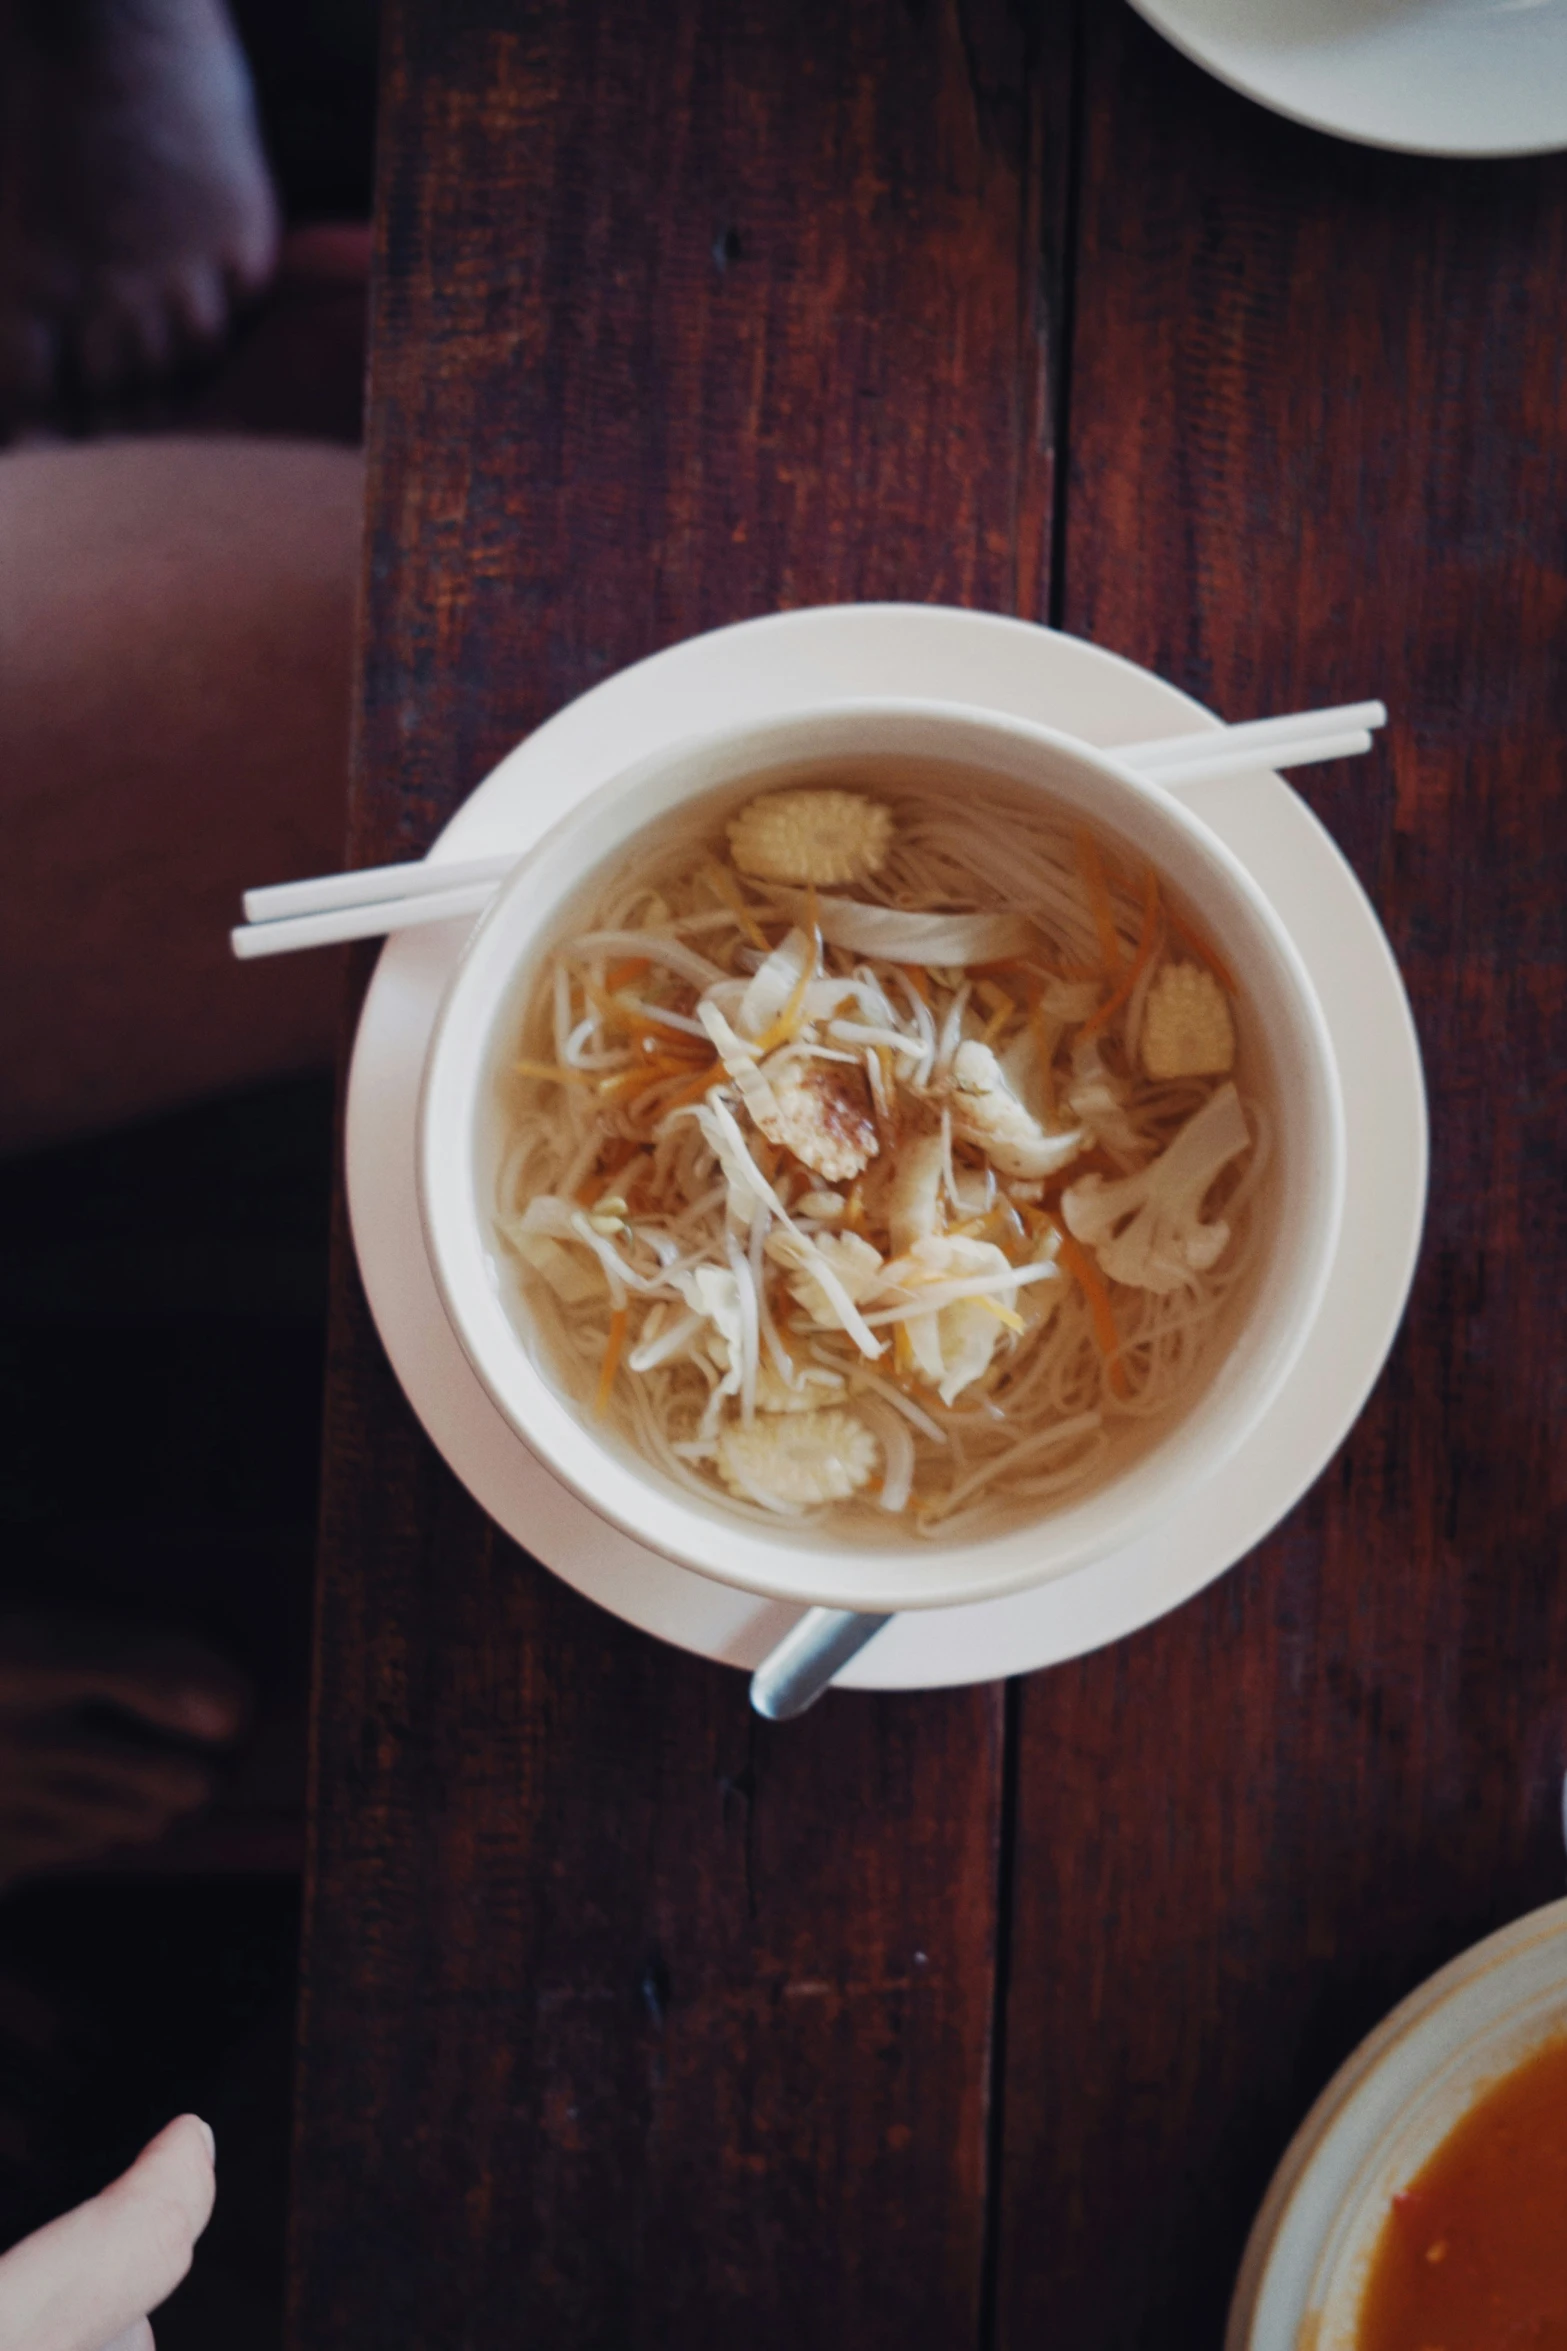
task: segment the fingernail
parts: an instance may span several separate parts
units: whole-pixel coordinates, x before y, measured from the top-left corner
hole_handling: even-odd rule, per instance
[[[216,2153],[215,2136],[211,2127],[202,2117],[192,2117],[198,2122],[206,2140],[210,2160],[215,2168]]]

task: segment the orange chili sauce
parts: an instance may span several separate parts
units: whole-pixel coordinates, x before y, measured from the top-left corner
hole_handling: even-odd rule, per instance
[[[1357,2326],[1358,2351],[1567,2351],[1567,2037],[1551,2041],[1481,2098],[1393,2203],[1376,2248]]]

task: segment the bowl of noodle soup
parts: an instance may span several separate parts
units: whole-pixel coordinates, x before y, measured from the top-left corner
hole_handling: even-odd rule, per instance
[[[780,1599],[875,1611],[979,1601],[1090,1566],[1195,1502],[1275,1400],[1316,1317],[1336,1246],[1344,1186],[1343,1116],[1333,1052],[1309,977],[1274,912],[1223,842],[1178,800],[1071,737],[956,705],[846,702],[665,749],[582,799],[519,863],[470,939],[433,1033],[419,1114],[419,1189],[425,1237],[445,1310],[480,1380],[520,1438],[597,1512],[684,1566]]]

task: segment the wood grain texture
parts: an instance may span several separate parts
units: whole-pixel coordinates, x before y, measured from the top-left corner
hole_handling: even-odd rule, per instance
[[[1001,1763],[1001,1697],[986,1689],[905,1701],[835,1696],[804,1723],[774,1731],[749,1717],[742,1677],[665,1650],[579,1600],[497,1535],[422,1439],[380,1353],[340,1232],[330,1372],[290,2336],[296,2351],[372,2343],[608,2346],[829,2341],[973,2342],[982,2294]],[[777,605],[886,595],[1041,609],[1051,496],[1038,253],[1045,193],[1035,76],[1004,7],[801,10],[774,0],[428,5],[398,0],[389,13],[372,366],[368,562],[351,851],[362,862],[418,850],[499,753],[568,697],[667,641]]]
[[[1560,1075],[1567,974],[1562,748],[1567,722],[1567,371],[1558,315],[1567,262],[1567,159],[1456,166],[1365,153],[1276,122],[1203,78],[1119,8],[1093,17],[1087,53],[1062,601],[1064,624],[1160,670],[1234,717],[1380,692],[1396,712],[1388,751],[1301,779],[1386,921],[1411,989],[1433,1091],[1433,1194],[1410,1323],[1351,1442],[1281,1532],[1209,1594],[1117,1649],[1026,1684],[1022,1697],[1003,2179],[1000,2342],[1114,2347],[1216,2344],[1245,2232],[1274,2161],[1326,2077],[1389,2004],[1472,1939],[1563,1889],[1560,1800],[1567,1749],[1567,1472],[1564,1467],[1567,1104]]]

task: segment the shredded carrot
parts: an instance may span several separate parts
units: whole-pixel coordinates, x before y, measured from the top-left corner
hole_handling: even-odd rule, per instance
[[[712,1063],[684,1085],[664,1098],[660,1106],[660,1116],[672,1109],[700,1100],[715,1083],[721,1082],[724,1074],[721,1062],[715,1057]]]
[[[715,859],[708,858],[702,868],[703,876],[720,900],[736,917],[751,943],[764,953],[770,952],[769,942],[750,907],[743,898],[739,890]]]
[[[633,957],[617,963],[608,969],[605,976],[605,987],[610,994],[614,994],[630,980],[651,968],[649,958]]]
[[[1018,1008],[1014,1000],[999,989],[993,989],[990,994],[998,1000],[993,1007],[992,1014],[983,1034],[983,1041],[992,1046],[1005,1030],[1016,1013]]]
[[[540,1080],[568,1084],[591,1085],[594,1081],[594,1073],[530,1060],[518,1060],[511,1065],[517,1074]]]
[[[911,1374],[914,1368],[914,1357],[912,1343],[906,1325],[901,1322],[893,1326],[894,1362],[896,1370],[905,1375]]]
[[[581,1205],[590,1206],[600,1197],[610,1181],[621,1172],[642,1150],[641,1144],[624,1137],[610,1137],[603,1145],[599,1153],[599,1164],[576,1191],[575,1198]]]
[[[1106,1364],[1110,1387],[1117,1397],[1126,1398],[1130,1390],[1120,1351],[1120,1345],[1107,1289],[1103,1277],[1089,1252],[1082,1247],[1060,1222],[1056,1221],[1060,1257],[1079,1284],[1088,1302],[1095,1338]]]
[[[1015,1310],[1004,1305],[994,1297],[983,1293],[978,1295],[977,1302],[1010,1329],[1017,1333],[1024,1333],[1027,1327],[1022,1317]]]
[[[1097,1034],[1130,998],[1154,951],[1159,928],[1160,900],[1157,877],[1150,865],[1145,874],[1142,922],[1136,950],[1129,964],[1110,994],[1084,1023],[1079,1034],[1081,1040]]]
[[[1171,933],[1210,969],[1225,991],[1232,996],[1238,996],[1239,990],[1232,971],[1219,953],[1205,937],[1192,926],[1172,907],[1167,907],[1166,918]]]
[[[1104,873],[1099,845],[1091,832],[1084,826],[1076,829],[1075,841],[1080,866],[1091,903],[1104,969],[1104,976],[1112,977],[1119,971],[1121,960],[1120,945],[1115,925],[1113,907]]]
[[[1055,1050],[1060,1036],[1059,1024],[1053,1022],[1037,998],[1032,1005],[1028,1017],[1036,1048],[1044,1112],[1047,1122],[1053,1121],[1056,1115],[1057,1099],[1054,1065]]]
[[[806,991],[814,976],[818,956],[814,955],[804,966],[781,1013],[750,1046],[753,1056],[759,1059],[794,1036]]]
[[[898,1140],[901,1123],[899,1118],[897,1084],[892,1049],[879,1043],[873,1048],[880,1077],[885,1119],[893,1144]]]
[[[616,1073],[602,1082],[602,1091],[619,1099],[630,1099],[670,1076],[681,1075],[692,1066],[684,1056],[655,1056],[639,1067]]]
[[[822,942],[819,925],[819,904],[815,883],[809,885],[806,924],[812,944],[812,951],[798,978],[782,1011],[749,1049],[758,1059],[790,1039],[798,1029],[800,1012],[806,991],[820,969],[822,958]]]
[[[622,1307],[612,1313],[608,1340],[601,1368],[595,1399],[595,1414],[601,1417],[607,1407],[625,1344],[628,1315],[626,1308]]]

